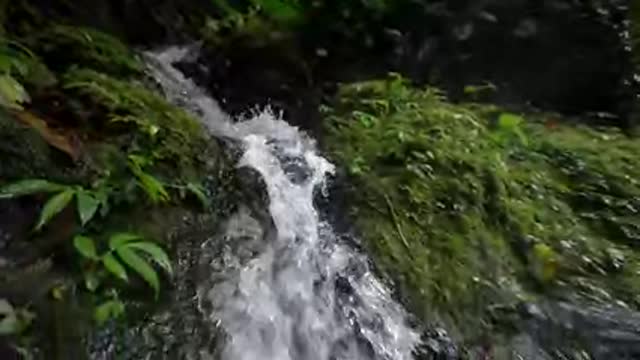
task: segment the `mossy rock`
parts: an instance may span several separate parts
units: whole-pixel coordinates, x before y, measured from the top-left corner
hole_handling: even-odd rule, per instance
[[[63,168],[69,164],[64,157],[65,156],[49,146],[41,136],[33,129],[26,126],[15,120],[11,114],[0,109],[0,158],[4,160],[0,170],[0,181],[8,181],[26,178],[43,178],[58,179],[65,178]],[[56,164],[54,159],[68,163],[63,166]]]
[[[492,106],[449,103],[438,90],[412,88],[399,78],[343,86],[333,107],[325,111],[329,127],[328,146],[334,158],[347,169],[353,180],[354,218],[379,269],[394,280],[401,295],[407,297],[412,310],[425,320],[442,320],[468,336],[480,335],[490,322],[493,309],[542,295],[568,299],[580,298],[598,302],[622,301],[635,308],[640,307],[640,251],[640,166],[637,161],[640,143],[612,129],[597,130],[562,124],[555,115],[515,115]]]

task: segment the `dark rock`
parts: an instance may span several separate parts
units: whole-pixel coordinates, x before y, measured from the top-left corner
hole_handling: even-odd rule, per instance
[[[521,331],[527,334],[542,349],[549,354],[564,354],[568,356],[574,351],[583,351],[590,355],[589,359],[600,360],[635,359],[640,357],[640,313],[617,305],[600,305],[574,304],[555,302],[546,302],[538,304],[527,304],[520,307],[523,320],[521,324]]]
[[[464,7],[464,11],[455,13],[450,19],[436,19],[436,23],[445,35],[437,39],[438,47],[430,57],[418,60],[418,49],[414,46],[407,56],[419,62],[410,66],[416,71],[409,74],[422,81],[435,81],[445,86],[455,98],[462,98],[464,85],[492,82],[498,89],[493,101],[505,104],[525,104],[570,114],[579,114],[589,112],[604,112],[616,114],[618,123],[623,125],[630,114],[624,103],[631,95],[623,83],[630,78],[630,57],[625,51],[620,27],[623,22],[625,7],[620,2],[608,1],[601,8],[585,3],[580,4],[569,1],[508,1],[494,0]],[[476,17],[468,21],[463,27],[474,30],[461,38],[458,24],[461,19],[472,16],[467,14],[489,13],[495,18],[495,22]],[[416,43],[422,43],[435,35],[432,31],[417,35]]]
[[[483,1],[402,2],[383,15],[373,16],[365,11],[353,10],[353,30],[342,25],[328,9],[311,17],[295,36],[256,40],[251,37],[231,40],[228,46],[224,44],[207,47],[196,64],[182,66],[184,70],[219,99],[224,110],[234,115],[242,114],[254,108],[268,105],[283,112],[286,120],[309,131],[316,137],[320,137],[322,127],[317,108],[336,88],[336,83],[383,76],[389,71],[398,71],[418,83],[433,83],[446,89],[454,100],[463,99],[465,86],[489,83],[497,85],[497,92],[487,100],[504,105],[529,106],[571,114],[599,113],[614,115],[597,121],[624,126],[630,126],[635,94],[630,55],[624,39],[626,5],[621,1],[604,1],[601,5],[566,0],[526,1],[487,0]]]

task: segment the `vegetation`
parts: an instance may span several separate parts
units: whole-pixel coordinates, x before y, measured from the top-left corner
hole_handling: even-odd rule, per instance
[[[56,317],[45,312],[42,304],[51,301],[69,308],[82,304],[90,309],[95,323],[100,326],[125,314],[133,290],[149,288],[157,300],[163,285],[160,269],[169,276],[172,272],[172,262],[166,250],[171,245],[159,243],[172,222],[162,223],[150,232],[145,226],[132,229],[132,224],[145,224],[137,218],[160,207],[179,207],[210,210],[208,190],[201,185],[206,174],[219,166],[216,144],[209,141],[199,123],[185,112],[167,102],[145,75],[144,67],[130,47],[111,36],[93,29],[46,23],[47,30],[17,36],[5,33],[0,44],[0,156],[4,160],[0,175],[0,202],[5,206],[31,204],[39,209],[38,217],[21,219],[14,227],[28,226],[13,245],[37,252],[22,265],[0,271],[0,335],[11,335],[12,343],[23,352],[31,353],[33,336],[46,336],[42,329],[58,329],[62,324],[46,324]],[[10,288],[16,284],[38,294],[22,297]],[[64,356],[64,344],[49,345],[61,352],[54,357]],[[78,318],[73,325],[80,332],[82,319]],[[203,204],[198,208],[191,207],[193,200]],[[39,281],[42,277],[58,279],[54,281]],[[30,267],[38,268],[34,274]]]
[[[640,269],[640,256],[636,244],[640,236],[640,168],[634,159],[640,151],[639,143],[612,129],[592,129],[564,124],[553,114],[516,115],[492,106],[450,103],[438,90],[413,88],[403,79],[396,76],[386,80],[366,82],[342,86],[333,108],[325,109],[330,134],[328,145],[334,157],[347,168],[354,182],[351,195],[357,206],[353,215],[380,270],[393,279],[416,313],[429,320],[436,312],[443,321],[455,324],[465,335],[480,335],[484,326],[491,326],[491,312],[542,293],[555,297],[607,302],[618,299],[635,308],[640,307],[640,284],[636,275]]]
[[[123,38],[136,39],[143,47],[197,37],[214,51],[221,66],[203,74],[225,73],[231,62],[258,59],[270,89],[296,103],[307,101],[307,92],[320,100],[339,79],[361,78],[388,70],[390,62],[406,73],[430,73],[420,79],[440,79],[450,63],[464,62],[475,46],[468,38],[492,22],[542,33],[549,30],[529,17],[532,10],[507,21],[485,10],[485,2],[466,6],[464,2],[367,0],[337,1],[268,0],[233,1],[229,0],[160,1],[152,7],[146,2],[15,1],[0,1],[0,216],[0,229],[13,235],[0,238],[0,256],[0,342],[7,338],[30,351],[33,344],[25,340],[50,327],[59,336],[59,323],[69,322],[74,331],[84,332],[64,311],[51,315],[49,308],[80,306],[97,327],[123,318],[134,299],[154,303],[167,288],[172,275],[173,244],[164,242],[173,208],[197,212],[218,210],[222,205],[210,206],[213,195],[223,193],[220,150],[191,115],[167,102],[147,74],[139,56]],[[333,105],[324,109],[328,132],[327,148],[349,174],[355,222],[380,272],[391,278],[415,315],[432,322],[436,316],[468,337],[478,336],[504,318],[499,312],[518,302],[543,297],[619,304],[640,309],[640,255],[637,244],[640,239],[640,144],[614,129],[575,125],[552,113],[522,113],[489,105],[451,103],[437,88],[416,88],[397,75],[388,79],[342,85]],[[461,90],[468,99],[480,100],[503,91],[503,83],[479,80]],[[630,2],[630,35],[636,69],[640,64],[640,2]],[[76,358],[54,343],[58,358]],[[260,88],[258,98],[281,99]],[[249,90],[242,74],[240,91]],[[617,17],[604,10],[600,19]],[[599,2],[582,5],[597,9]]]
[[[143,278],[154,290],[157,298],[160,288],[160,283],[157,272],[151,266],[138,252],[148,255],[152,260],[171,275],[172,267],[168,255],[156,244],[142,240],[138,235],[126,233],[119,233],[110,237],[107,250],[99,255],[98,254],[95,240],[89,237],[79,235],[74,238],[73,242],[76,249],[89,263],[88,269],[84,274],[85,286],[90,292],[95,292],[103,281],[107,274],[113,275],[119,279],[128,282],[128,276],[124,264]],[[97,316],[102,324],[106,319],[102,316]],[[115,289],[109,289],[111,293]]]

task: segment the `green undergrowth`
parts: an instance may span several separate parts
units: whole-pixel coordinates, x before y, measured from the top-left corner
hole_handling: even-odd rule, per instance
[[[135,81],[118,79],[91,69],[72,68],[62,76],[62,86],[71,96],[82,101],[87,114],[92,114],[84,121],[94,130],[93,135],[98,136],[111,135],[116,138],[113,143],[121,146],[121,151],[125,154],[141,154],[151,162],[167,167],[165,171],[173,176],[192,177],[198,160],[206,145],[206,141],[203,130],[198,122],[184,111],[170,104],[158,94]]]
[[[173,178],[174,182],[197,181],[197,168],[205,161],[207,140],[199,123],[184,111],[168,103],[145,75],[143,64],[128,46],[114,37],[96,30],[52,24],[47,26],[45,31],[30,37],[7,41],[0,48],[0,65],[7,59],[7,78],[13,82],[4,85],[0,80],[0,88],[9,90],[1,94],[13,103],[4,107],[5,121],[11,117],[25,119],[20,113],[30,113],[28,120],[22,121],[21,125],[39,133],[55,147],[70,154],[76,165],[83,163],[88,179],[126,166],[128,155],[143,157],[148,166],[154,168],[162,175]],[[4,170],[6,180],[22,177],[20,171]],[[6,124],[16,131],[22,131],[21,126]]]
[[[91,69],[118,76],[132,76],[140,75],[144,68],[142,63],[130,48],[114,37],[94,29],[81,27],[53,24],[48,26],[43,30],[25,37],[25,43],[46,60],[51,59],[49,64],[53,70],[60,71],[73,64],[80,64]]]
[[[71,328],[81,337],[87,334],[87,322],[101,325],[113,318],[123,318],[128,303],[148,304],[161,297],[170,282],[170,259],[174,246],[169,237],[187,217],[204,216],[215,218],[217,201],[221,196],[218,185],[224,181],[225,160],[217,143],[209,138],[200,124],[190,114],[166,101],[156,85],[145,74],[144,65],[128,45],[114,37],[96,30],[48,23],[41,32],[17,35],[10,32],[0,37],[0,159],[0,205],[21,212],[0,221],[0,229],[8,229],[10,240],[0,262],[0,300],[9,304],[6,308],[35,315],[26,325],[16,323],[9,334],[11,343],[29,353],[56,350],[45,358],[68,358],[71,347],[83,353],[82,341],[58,337],[58,327]],[[61,319],[49,311],[52,306],[80,314],[72,320]],[[34,274],[29,269],[34,266],[41,270]],[[128,239],[124,245],[119,239]]]
[[[542,295],[567,299],[609,302],[619,300],[634,308],[640,307],[640,212],[640,143],[613,130],[564,125],[551,115],[519,116],[491,106],[449,103],[437,89],[413,89],[400,78],[393,77],[388,80],[359,83],[343,86],[333,107],[325,109],[329,127],[328,146],[334,158],[346,167],[353,181],[354,218],[379,269],[394,281],[401,297],[405,297],[417,315],[428,320],[440,320],[453,325],[465,336],[479,335],[491,324],[492,314],[501,308]]]

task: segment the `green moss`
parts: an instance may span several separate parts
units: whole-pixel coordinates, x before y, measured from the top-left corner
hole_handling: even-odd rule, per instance
[[[72,68],[62,78],[63,86],[70,96],[81,99],[88,112],[92,108],[96,115],[89,119],[90,127],[100,132],[97,136],[109,135],[115,137],[119,137],[125,154],[141,153],[155,162],[164,162],[173,169],[173,175],[187,176],[189,171],[194,167],[200,152],[206,143],[203,129],[196,120],[182,110],[170,104],[160,96],[139,83],[121,80],[89,69]],[[176,175],[175,168],[179,170]],[[97,105],[98,111],[94,110]]]
[[[326,110],[330,127],[328,145],[335,158],[347,167],[354,180],[355,219],[379,268],[393,279],[416,313],[428,319],[439,317],[458,326],[468,335],[483,328],[477,325],[487,324],[492,308],[544,292],[559,297],[578,296],[607,301],[612,297],[639,307],[637,272],[640,264],[636,250],[640,234],[640,167],[634,159],[640,152],[640,143],[617,132],[558,125],[544,126],[540,116],[531,116],[528,123],[518,124],[523,118],[489,106],[451,104],[435,89],[412,89],[399,78],[386,81],[374,81],[343,86],[333,109]]]

